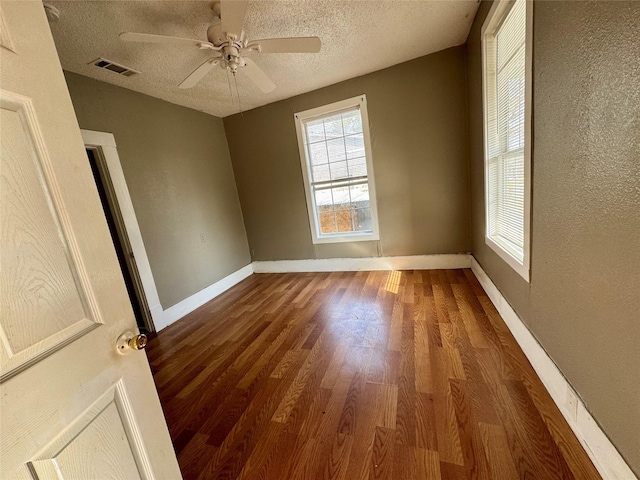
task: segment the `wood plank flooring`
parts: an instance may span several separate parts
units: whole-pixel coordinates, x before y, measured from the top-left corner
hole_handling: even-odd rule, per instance
[[[184,479],[296,480],[335,479],[395,479],[586,480],[600,477],[495,309],[470,270],[433,270],[429,271],[353,272],[298,274],[256,274],[150,339],[147,351]]]

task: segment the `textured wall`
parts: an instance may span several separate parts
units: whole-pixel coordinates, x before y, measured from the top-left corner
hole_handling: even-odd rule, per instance
[[[471,168],[473,254],[585,401],[591,412],[636,473],[640,473],[640,2],[536,2],[534,6],[533,181],[531,284],[526,283],[484,243],[484,203],[480,29],[491,4],[482,4],[468,40],[468,83]]]
[[[246,112],[225,118],[224,122],[246,224],[250,247],[256,260],[268,260],[450,253],[467,252],[470,248],[469,216],[468,155],[465,86],[465,53],[463,46],[449,49],[383,70]],[[293,113],[363,94],[367,96],[373,159],[379,213],[380,241],[312,245]]]
[[[118,151],[149,259],[162,306],[166,309],[249,263],[250,259],[246,236],[222,121],[218,118],[72,73],[64,72],[79,123],[81,128],[114,133]]]

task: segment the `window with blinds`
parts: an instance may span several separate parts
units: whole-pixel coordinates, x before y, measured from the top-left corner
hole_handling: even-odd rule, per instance
[[[296,123],[301,152],[301,157],[314,243],[322,243],[374,239],[377,235],[377,217],[375,209],[375,197],[372,193],[373,180],[370,176],[371,166],[369,150],[368,128],[366,118],[366,104],[364,96],[296,114]]]
[[[525,270],[528,280],[528,220],[529,150],[528,140],[529,114],[527,52],[527,0],[517,0],[513,2],[499,1],[488,17],[483,30],[483,46],[485,137],[486,237],[487,243],[521,273]]]

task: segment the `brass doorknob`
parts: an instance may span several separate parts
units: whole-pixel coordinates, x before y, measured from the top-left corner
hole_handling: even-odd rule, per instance
[[[134,334],[131,332],[126,332],[120,336],[116,342],[117,350],[120,354],[127,354],[134,350],[141,350],[145,348],[147,344],[148,340],[147,336],[144,334]]]
[[[137,334],[130,338],[128,342],[129,347],[135,350],[141,350],[145,348],[147,344],[148,340],[147,336],[144,334]]]

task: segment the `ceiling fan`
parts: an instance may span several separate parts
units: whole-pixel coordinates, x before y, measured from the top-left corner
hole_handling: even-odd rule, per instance
[[[254,53],[316,53],[320,51],[322,41],[317,37],[303,37],[279,38],[249,41],[243,30],[248,1],[244,0],[222,0],[212,5],[212,9],[217,18],[207,29],[207,41],[151,34],[124,32],[120,34],[120,39],[127,42],[135,42],[194,46],[202,50],[210,50],[215,53],[197,68],[178,85],[181,89],[192,88],[210,72],[217,65],[235,75],[239,71],[243,72],[264,94],[272,91],[277,87],[266,74],[252,59],[245,56]]]

